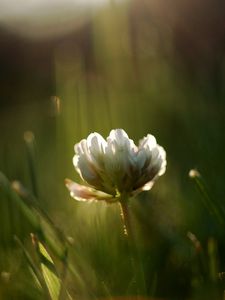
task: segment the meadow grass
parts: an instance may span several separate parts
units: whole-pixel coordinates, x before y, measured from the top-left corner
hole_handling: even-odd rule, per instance
[[[115,4],[90,17],[91,43],[90,62],[86,62],[82,52],[71,48],[67,43],[55,47],[53,59],[54,63],[55,96],[42,101],[35,98],[26,104],[10,107],[1,112],[2,140],[0,152],[0,216],[1,220],[0,237],[0,299],[70,299],[81,300],[104,299],[111,300],[115,297],[143,296],[161,299],[215,300],[224,298],[225,245],[224,170],[223,156],[224,150],[224,112],[222,104],[223,91],[218,95],[211,81],[192,80],[182,68],[182,64],[176,56],[170,28],[156,23],[138,22],[135,41],[131,31],[129,4],[119,6]],[[72,162],[74,144],[92,132],[99,132],[106,137],[112,128],[124,128],[136,142],[142,136],[152,133],[166,150],[168,165],[166,173],[150,192],[145,192],[130,200],[129,211],[135,238],[129,243],[124,233],[119,204],[93,203],[84,203],[73,201],[64,185],[64,179],[68,177],[80,182],[79,177],[74,170]],[[138,271],[132,267],[132,252],[133,248],[143,269]]]

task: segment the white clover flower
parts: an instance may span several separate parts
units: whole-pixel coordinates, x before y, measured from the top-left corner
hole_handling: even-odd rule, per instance
[[[150,190],[157,178],[165,173],[166,167],[166,153],[164,149],[158,145],[154,136],[149,134],[140,141],[137,147],[123,129],[113,129],[110,133],[106,140],[98,133],[91,133],[87,139],[83,139],[79,143],[75,145],[75,155],[73,158],[73,163],[80,176],[88,185],[81,185],[70,180],[66,179],[66,185],[69,190],[72,197],[79,201],[94,200],[104,200],[108,202],[120,201],[121,195],[132,196],[137,194],[142,191]]]

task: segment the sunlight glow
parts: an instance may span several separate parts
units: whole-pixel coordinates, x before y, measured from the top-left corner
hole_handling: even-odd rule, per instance
[[[40,0],[20,0],[19,2],[15,0],[3,0],[0,4],[0,25],[2,24],[11,30],[32,38],[45,37],[53,35],[59,35],[68,32],[73,31],[76,27],[81,25],[87,18],[89,12],[93,13],[97,10],[112,3],[112,0],[56,0],[52,1]],[[117,3],[124,2],[124,0],[113,0],[113,3]]]

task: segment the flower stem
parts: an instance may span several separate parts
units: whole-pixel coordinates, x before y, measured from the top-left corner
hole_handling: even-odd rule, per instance
[[[128,205],[127,201],[121,201],[120,203],[121,211],[121,215],[124,225],[124,234],[128,236],[130,242],[133,241],[134,237],[134,236],[131,224],[130,216],[129,212]]]
[[[131,220],[131,217],[129,209],[128,201],[129,199],[123,197],[120,202],[121,214],[124,226],[124,233],[126,236],[131,258],[131,261],[135,278],[136,291],[137,295],[146,294],[145,276],[144,273],[143,266],[140,255],[138,249],[138,248],[135,242],[135,236]]]

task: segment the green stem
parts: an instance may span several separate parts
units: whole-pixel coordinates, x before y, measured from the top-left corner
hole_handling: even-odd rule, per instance
[[[130,238],[133,242],[134,236],[134,234],[132,229],[130,217],[129,212],[128,205],[126,201],[122,201],[120,202],[121,212],[121,216],[123,221],[124,227],[124,234],[128,236],[130,242]]]
[[[138,249],[138,248],[135,242],[135,236],[132,224],[131,217],[129,209],[128,200],[130,200],[126,197],[121,197],[120,204],[121,212],[121,216],[123,221],[124,227],[124,234],[126,235],[129,249],[131,257],[131,261],[133,269],[134,275],[135,275],[136,291],[137,295],[144,294],[146,293],[145,277],[144,274],[143,266],[140,255]]]
[[[223,210],[216,202],[212,200],[208,193],[205,185],[203,180],[202,180],[201,176],[195,176],[194,179],[197,186],[203,197],[202,198],[203,203],[208,210],[211,215],[215,217],[219,224],[224,227],[225,223],[224,219]]]

